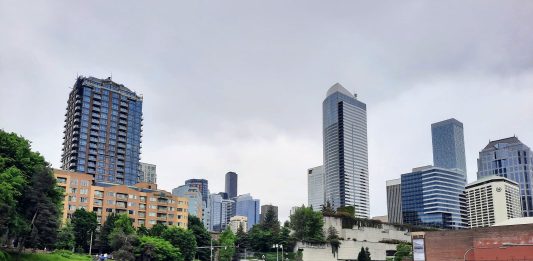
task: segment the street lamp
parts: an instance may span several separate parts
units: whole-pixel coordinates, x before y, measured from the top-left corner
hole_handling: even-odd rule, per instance
[[[282,260],[283,258],[283,245],[281,244],[275,244],[272,247],[272,248],[276,248],[276,261],[279,261],[279,256],[278,249],[281,248],[282,252]]]

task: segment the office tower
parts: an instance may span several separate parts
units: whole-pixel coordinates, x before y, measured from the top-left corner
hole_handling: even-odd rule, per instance
[[[142,106],[143,98],[123,85],[113,82],[110,78],[104,79],[99,79],[92,77],[78,77],[69,95],[65,124],[62,160],[62,169],[72,171],[88,173],[94,176],[97,182],[102,182],[131,185],[136,184],[139,172],[138,168],[140,156],[142,123]]]
[[[231,231],[235,234],[237,233],[239,228],[242,227],[242,228],[246,233],[247,223],[247,217],[243,216],[234,216],[230,218],[230,224],[229,224]]]
[[[159,190],[156,184],[143,183],[139,183],[133,186],[120,185],[116,184],[102,184],[96,183],[93,175],[84,173],[60,170],[53,169],[54,175],[57,180],[57,184],[64,191],[65,197],[63,202],[62,221],[64,225],[72,216],[76,209],[84,209],[95,213],[97,221],[100,225],[104,224],[108,215],[112,213],[128,215],[131,220],[134,227],[139,227],[143,226],[150,228],[156,224],[173,225],[186,229],[188,224],[188,213],[186,209],[188,202],[187,198],[173,195],[167,191]]]
[[[228,195],[228,193],[224,192],[220,192],[216,194],[220,195],[223,199],[230,199]]]
[[[236,216],[246,216],[248,221],[248,226],[247,230],[250,230],[254,225],[259,223],[260,201],[259,199],[255,199],[249,194],[243,194],[245,195],[240,195],[235,198],[236,206]]]
[[[522,217],[522,210],[520,202],[520,191],[517,183],[506,178],[493,175],[485,177],[467,185],[465,189],[470,223],[470,227],[487,227],[506,220],[512,218]]]
[[[208,185],[208,181],[204,179],[190,179],[185,181],[185,184],[194,187],[198,188],[200,192],[202,195],[202,199],[205,203],[206,202],[208,201],[209,193]]]
[[[238,175],[234,172],[227,172],[225,176],[225,191],[228,195],[229,198],[235,198],[237,195]]]
[[[197,216],[201,221],[203,218],[203,211],[204,205],[202,199],[201,193],[199,192],[198,188],[187,185],[182,185],[172,190],[172,194],[177,196],[182,197],[188,198],[188,211],[189,215]]]
[[[266,217],[266,213],[270,210],[271,211],[273,211],[275,220],[278,220],[278,207],[270,204],[266,205],[262,205],[261,208],[260,219],[260,223],[264,223]]]
[[[387,205],[388,221],[389,223],[398,224],[403,224],[402,213],[401,187],[401,179],[395,179],[393,180],[387,180],[386,183]]]
[[[490,141],[488,145],[479,153],[478,166],[478,171],[477,175],[478,179],[492,175],[502,176],[518,183],[520,187],[523,216],[528,217],[533,216],[533,200],[532,196],[533,192],[533,155],[530,148],[524,144],[516,137],[512,137],[494,141]]]
[[[213,232],[220,232],[226,229],[229,223],[232,216],[232,210],[234,207],[235,201],[227,199],[223,199],[221,195],[217,194],[210,194],[209,199],[210,212],[209,223],[209,230]]]
[[[466,204],[466,199],[464,195],[465,182],[463,178],[465,174],[460,170],[447,169],[431,166],[424,166],[426,167],[415,168],[412,172],[401,175],[401,187],[402,211],[403,223],[419,226],[426,226],[447,229],[459,229],[468,227],[468,220]]]
[[[139,165],[140,171],[139,178],[138,182],[144,182],[156,184],[157,182],[156,165],[147,163],[140,162]]]
[[[454,118],[431,124],[434,166],[449,169],[459,169],[464,172],[464,178],[466,182],[466,171],[465,148],[463,124]]]
[[[325,198],[335,208],[342,206],[354,206],[356,217],[365,218],[369,218],[369,183],[368,162],[366,104],[358,100],[356,95],[353,95],[341,85],[337,83],[327,91],[327,96],[323,102],[323,133],[325,184]]]
[[[320,211],[325,202],[324,183],[324,167],[322,166],[312,168],[308,169],[308,174],[307,178],[308,182],[308,206],[312,206],[313,210]]]

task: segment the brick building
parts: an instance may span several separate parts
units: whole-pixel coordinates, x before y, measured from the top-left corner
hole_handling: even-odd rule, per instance
[[[468,230],[447,231],[413,232],[412,234],[414,246],[414,260],[442,261],[477,260],[475,261],[504,260],[523,260],[521,261],[533,260],[533,224],[518,224],[520,225],[499,226],[476,228]]]
[[[95,183],[94,176],[89,174],[83,173],[59,170],[54,170],[54,174],[58,181],[58,185],[65,190],[65,196],[63,210],[63,222],[70,218],[73,212],[77,209],[82,208],[96,213],[99,224],[104,223],[106,218],[110,213],[127,214],[133,221],[133,225],[136,227],[143,225],[149,228],[156,224],[175,225],[183,228],[187,228],[188,213],[188,199],[183,197],[178,197],[173,195],[169,192],[157,189],[157,185],[150,183],[138,183],[132,186],[111,184],[107,183]]]

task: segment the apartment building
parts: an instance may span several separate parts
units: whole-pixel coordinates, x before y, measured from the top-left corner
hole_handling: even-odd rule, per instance
[[[157,185],[152,183],[138,183],[132,186],[111,184],[112,183],[96,183],[93,175],[84,173],[59,170],[54,170],[54,174],[60,187],[64,189],[65,193],[65,197],[63,209],[63,222],[70,218],[76,209],[82,208],[96,213],[99,224],[103,224],[110,213],[127,214],[132,219],[134,227],[139,227],[143,225],[149,228],[156,224],[175,225],[183,228],[187,228],[188,216],[188,198],[175,196],[169,192],[157,189]]]

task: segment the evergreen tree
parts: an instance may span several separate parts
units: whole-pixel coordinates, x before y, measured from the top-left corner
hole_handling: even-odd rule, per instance
[[[294,236],[297,240],[309,242],[324,242],[323,225],[324,224],[322,213],[313,211],[313,209],[309,207],[302,206],[296,210],[294,214],[290,216],[290,223],[291,227],[294,231]]]
[[[361,249],[358,255],[357,260],[358,261],[369,261],[367,253],[363,247],[361,247]]]
[[[83,209],[77,209],[73,214],[71,220],[72,225],[75,238],[76,247],[81,247],[86,253],[89,249],[89,247],[91,236],[96,237],[95,232],[98,224],[97,219],[96,213],[92,212],[89,212],[82,208]]]
[[[206,247],[210,246],[211,236],[199,218],[195,216],[190,215],[188,218],[188,229],[192,232],[196,239],[196,243],[198,247]],[[209,248],[201,248],[197,250],[198,259],[202,261],[210,261],[210,252]]]
[[[118,215],[115,213],[110,213],[106,218],[104,223],[103,224],[100,229],[99,238],[99,248],[100,252],[105,253],[109,253],[111,252],[111,248],[109,240],[109,235],[111,234],[115,227],[115,222],[118,218]]]

